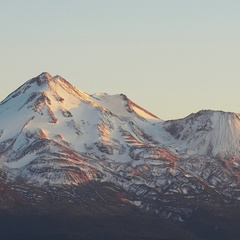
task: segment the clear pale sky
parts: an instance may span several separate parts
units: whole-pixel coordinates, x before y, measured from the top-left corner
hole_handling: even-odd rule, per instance
[[[204,109],[231,111],[240,113],[239,95],[240,91],[240,0],[40,0],[0,0],[0,99],[2,100],[10,93],[26,81],[46,71],[53,75],[60,75],[80,90],[90,93],[105,92],[109,94],[123,93],[136,103],[164,120],[184,117],[191,113]]]

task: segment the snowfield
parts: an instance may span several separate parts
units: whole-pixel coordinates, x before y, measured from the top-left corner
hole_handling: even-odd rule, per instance
[[[134,103],[123,94],[115,95],[109,95],[105,93],[90,95],[77,89],[60,76],[52,76],[46,72],[26,82],[0,103],[0,168],[11,176],[10,181],[21,178],[35,184],[66,185],[76,185],[91,181],[111,182],[138,196],[153,198],[157,193],[168,194],[177,193],[186,195],[190,198],[202,193],[209,189],[225,196],[230,196],[235,199],[239,199],[240,140],[240,114],[218,111],[204,110],[191,114],[185,118],[177,120],[163,121],[151,113]],[[132,203],[140,207],[143,201],[137,199]]]

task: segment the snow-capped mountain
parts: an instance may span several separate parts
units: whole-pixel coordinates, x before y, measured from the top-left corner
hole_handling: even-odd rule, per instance
[[[49,182],[56,184],[60,183],[83,182],[87,180],[95,179],[98,174],[102,175],[101,157],[105,159],[117,158],[116,162],[128,162],[127,143],[133,141],[137,145],[145,141],[149,141],[145,137],[144,132],[135,124],[138,123],[144,127],[148,119],[155,120],[159,119],[133,103],[124,95],[109,96],[105,94],[91,96],[73,87],[65,80],[59,76],[51,77],[48,73],[44,73],[30,80],[6,98],[1,104],[0,108],[1,150],[1,160],[3,168],[7,170],[12,169],[12,173],[29,178],[40,183]],[[47,172],[42,170],[47,168]],[[97,162],[95,158],[100,159]]]
[[[174,140],[178,140],[178,144],[186,147],[186,152],[191,151],[196,153],[194,154],[216,157],[229,159],[229,157],[240,157],[240,114],[218,111],[203,110],[195,114],[192,114],[185,118],[180,120],[167,121],[164,125],[164,129],[168,131],[174,138]]]
[[[156,213],[162,216],[182,220],[181,215],[189,215],[193,210],[192,203],[193,199],[200,199],[215,204],[221,202],[225,204],[240,200],[240,186],[239,182],[240,164],[240,114],[217,111],[204,110],[179,120],[164,121],[134,103],[124,95],[94,94],[90,95],[77,89],[60,76],[52,76],[46,72],[26,82],[0,103],[0,152],[1,184],[10,191],[16,191],[18,195],[36,203],[42,199],[42,189],[50,189],[53,196],[57,188],[65,189],[62,194],[71,188],[67,194],[70,203],[80,196],[76,189],[92,183],[95,187],[93,193],[96,198],[105,199],[112,198],[105,193],[106,189],[112,192],[123,192],[117,197],[119,201]],[[104,197],[96,187],[100,185],[105,186]],[[178,207],[174,206],[174,202],[178,202]],[[38,190],[34,193],[33,186]]]

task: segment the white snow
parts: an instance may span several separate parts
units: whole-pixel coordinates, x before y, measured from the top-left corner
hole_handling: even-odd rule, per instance
[[[42,83],[47,82],[40,86],[36,83],[27,82],[16,92],[1,103],[0,108],[0,144],[4,154],[0,154],[0,166],[16,169],[21,174],[21,168],[27,169],[32,160],[36,168],[48,168],[47,178],[42,175],[26,171],[29,179],[41,182],[51,179],[52,183],[77,184],[84,180],[73,172],[57,174],[54,170],[71,168],[78,169],[84,172],[89,180],[94,178],[97,170],[103,173],[102,181],[111,181],[118,184],[128,190],[132,183],[139,186],[144,185],[151,187],[159,186],[163,187],[173,182],[172,178],[181,176],[186,182],[195,179],[208,182],[216,187],[224,179],[228,177],[232,180],[235,173],[223,172],[239,166],[240,152],[240,119],[238,114],[208,111],[192,115],[184,119],[167,122],[162,121],[144,109],[135,104],[124,95],[117,95],[99,94],[89,95],[71,86],[59,76],[52,77],[45,74],[41,78]],[[214,172],[218,163],[211,158],[216,156],[233,156],[227,170],[220,165],[219,172]],[[43,148],[34,148],[32,153],[24,154],[19,160],[16,153],[22,153],[24,149],[28,149],[35,141],[47,141],[48,145]],[[166,129],[171,124],[175,124],[181,130],[178,137]],[[187,194],[189,188],[183,186],[180,190],[173,189],[169,190]],[[50,153],[60,154],[53,160]],[[37,93],[37,97],[28,102],[27,100]],[[214,167],[205,170],[206,163]],[[109,148],[112,152],[104,152],[104,147]],[[132,159],[132,155],[140,157],[136,160]],[[187,160],[178,164],[179,159]],[[99,148],[97,144],[102,144],[103,148]],[[133,178],[129,182],[126,177]],[[140,201],[133,204],[140,205]],[[193,184],[192,189],[197,189]],[[233,186],[239,184],[234,182]],[[139,191],[146,191],[139,188]],[[212,177],[212,181],[207,179]],[[145,171],[141,170],[146,167]]]
[[[24,156],[20,159],[19,159],[16,161],[9,162],[5,162],[5,165],[10,168],[20,168],[24,167],[34,160],[36,156],[36,154],[35,153],[32,153],[28,154]]]
[[[97,94],[93,94],[92,97],[93,99],[105,108],[112,112],[114,114],[118,116],[125,117],[135,117],[133,113],[134,113],[143,118],[151,120],[159,120],[158,118],[144,109],[135,104],[124,95],[120,94],[113,95],[109,95],[105,93],[99,93]]]

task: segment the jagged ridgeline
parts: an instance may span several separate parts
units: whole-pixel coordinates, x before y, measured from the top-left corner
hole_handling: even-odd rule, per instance
[[[207,209],[211,208],[213,212],[217,212],[216,206],[230,208],[238,206],[240,198],[240,186],[239,182],[240,166],[240,114],[219,111],[203,110],[178,120],[163,121],[148,111],[133,102],[125,94],[110,95],[103,93],[91,95],[77,89],[60,76],[52,76],[47,73],[43,73],[38,76],[26,82],[0,103],[0,173],[1,209],[15,209],[17,205],[28,206],[36,210],[53,208],[52,204],[57,203],[60,208],[79,214],[99,216],[99,214],[114,215],[130,213],[145,213],[179,222],[185,222],[193,216],[196,209],[202,208]]]

